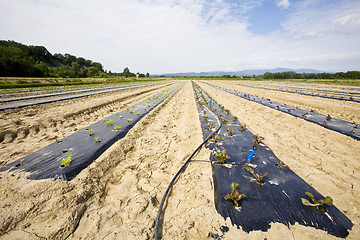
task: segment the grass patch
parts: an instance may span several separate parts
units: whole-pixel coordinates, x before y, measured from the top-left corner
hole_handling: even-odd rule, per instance
[[[148,79],[144,80],[128,79],[74,79],[68,79],[40,78],[0,78],[0,89],[26,88],[40,87],[61,86],[87,85],[106,84],[119,84],[140,83],[157,81],[161,81],[163,79]]]

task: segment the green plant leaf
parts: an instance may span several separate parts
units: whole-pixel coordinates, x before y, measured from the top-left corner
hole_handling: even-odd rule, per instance
[[[316,207],[319,205],[317,204],[313,204],[309,202],[309,200],[302,198],[301,198],[303,205],[307,206]]]
[[[240,185],[235,182],[234,181],[231,185],[231,189],[234,190]]]
[[[325,204],[330,205],[334,204],[333,203],[333,199],[329,196],[328,196],[323,200]]]
[[[311,200],[315,203],[316,203],[316,201],[312,193],[308,192],[305,192],[306,195],[310,197]]]

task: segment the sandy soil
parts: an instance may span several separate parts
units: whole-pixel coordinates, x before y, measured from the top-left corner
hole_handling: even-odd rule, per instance
[[[262,89],[257,89],[249,87],[237,85],[236,82],[232,81],[231,84],[223,83],[217,83],[216,84],[227,88],[254,95],[282,103],[284,103],[296,107],[309,110],[314,110],[314,111],[324,115],[330,114],[332,117],[345,120],[351,122],[355,121],[356,123],[360,123],[360,110],[359,103],[355,102],[334,100],[324,98],[301,95],[293,93],[289,93]],[[214,81],[209,81],[209,83],[215,83]]]
[[[0,239],[153,239],[155,221],[160,201],[173,176],[202,141],[202,135],[191,84],[187,82],[183,87],[139,122],[127,135],[124,139],[118,141],[93,163],[70,182],[52,179],[36,181],[27,180],[25,174],[0,173]],[[332,196],[337,207],[353,221],[354,227],[347,239],[358,239],[360,235],[360,218],[359,209],[360,178],[359,169],[360,143],[350,138],[288,115],[236,97],[226,93],[201,84],[208,93],[218,100],[243,122],[248,124],[250,130],[265,137],[265,141],[279,157],[297,173],[324,195]],[[225,220],[215,211],[211,167],[209,162],[194,161],[189,164],[172,189],[165,208],[163,227],[163,239],[210,239],[209,232],[221,235],[220,226],[228,226],[231,230],[224,235],[224,239],[319,239],[337,239],[323,231],[298,225],[292,226],[289,230],[285,225],[274,223],[268,232],[255,231],[247,234],[231,224],[229,219]],[[1,156],[21,157],[55,140],[50,138],[54,132],[56,137],[60,138],[88,125],[90,120],[83,116],[94,112],[90,119],[98,119],[147,97],[151,92],[141,94],[136,98],[132,92],[127,96],[120,96],[121,103],[111,103],[97,111],[97,107],[92,108],[90,100],[72,106],[90,104],[87,108],[76,110],[61,124],[48,124],[36,131],[25,136],[12,138],[6,134],[2,140],[0,152]],[[46,112],[47,106],[39,110],[32,108],[12,113],[12,117],[31,126],[43,123],[39,113]],[[194,158],[198,160],[209,160],[209,152],[205,148]],[[13,129],[10,116],[0,128]],[[56,112],[49,109],[49,118],[44,115],[46,120],[56,116]],[[73,125],[64,125],[74,117]],[[37,146],[28,146],[40,141]],[[115,95],[108,95],[109,99],[113,99]],[[21,143],[21,139],[29,144]],[[30,112],[34,115],[26,116]]]
[[[317,125],[267,107],[240,98],[228,93],[215,89],[204,84],[200,84],[203,89],[232,112],[239,120],[247,125],[250,131],[261,136],[266,137],[264,141],[280,159],[288,165],[295,172],[312,186],[325,196],[329,195],[334,199],[334,203],[354,224],[353,230],[348,237],[350,239],[358,239],[360,236],[360,214],[359,210],[360,206],[360,171],[360,142],[344,135],[338,133],[321,127]],[[329,235],[324,238],[331,238]],[[299,96],[298,102],[302,96]]]
[[[155,94],[170,84],[165,85],[146,87],[90,96],[88,97],[62,101],[46,104],[33,106],[17,109],[11,109],[0,112],[0,150],[1,152],[0,167],[7,163],[23,157],[49,144],[65,137],[108,116],[113,112],[116,112],[145,98]]]

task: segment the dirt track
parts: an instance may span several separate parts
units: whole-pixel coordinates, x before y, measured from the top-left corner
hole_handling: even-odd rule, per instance
[[[154,225],[159,203],[169,182],[187,158],[203,140],[191,85],[188,81],[182,88],[138,123],[125,138],[117,142],[92,164],[71,181],[52,180],[30,181],[22,174],[11,175],[6,173],[0,173],[0,224],[0,239],[37,239],[41,237],[55,239],[152,239],[154,235]],[[199,84],[205,90],[249,127],[250,131],[265,137],[265,141],[275,154],[322,194],[332,196],[336,205],[354,224],[353,230],[347,239],[358,239],[360,235],[360,215],[359,211],[360,179],[360,143],[350,138],[269,108],[239,98],[208,86]],[[303,239],[337,239],[321,231],[313,228],[296,225],[289,229],[281,224],[272,224],[272,228],[267,232],[252,232],[248,234],[232,226],[229,220],[224,220],[216,211],[214,207],[212,175],[210,164],[205,162],[191,162],[172,189],[165,211],[163,230],[164,239],[210,239],[209,233],[219,233],[220,226],[227,225],[231,230],[225,235],[225,239]],[[11,132],[4,135],[0,152],[4,156],[17,159],[73,132],[105,117],[111,113],[141,100],[160,91],[153,86],[153,91],[140,94],[145,88],[139,89],[138,97],[134,97],[134,90],[117,97],[122,101],[111,102],[115,99],[113,93],[94,103],[90,98],[75,105],[63,116],[50,120],[56,116],[57,108],[67,109],[69,104],[55,103],[51,107],[43,105],[37,109],[14,110],[8,115],[1,116],[7,121],[2,121],[1,129],[14,132],[17,125],[11,119],[19,119],[21,124],[29,128],[29,134],[23,137],[20,130],[14,137]],[[209,152],[203,149],[194,159],[208,160]],[[8,161],[1,157],[2,165]]]

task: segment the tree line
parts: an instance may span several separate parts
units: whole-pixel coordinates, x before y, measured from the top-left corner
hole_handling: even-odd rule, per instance
[[[77,57],[67,53],[65,54],[57,53],[52,55],[44,46],[29,46],[13,41],[0,40],[0,77],[52,77],[75,78],[98,77],[102,77],[104,78],[112,76],[137,77],[135,76],[144,77],[149,77],[149,73],[145,74],[138,73],[136,74],[131,72],[127,66],[122,73],[115,73],[105,71],[101,63],[86,59],[82,57]]]
[[[360,79],[360,71],[349,71],[345,72],[329,73],[297,73],[294,71],[288,71],[284,72],[277,72],[273,73],[271,72],[267,72],[263,74],[260,75],[244,76],[244,78],[254,78],[275,79]],[[231,77],[232,76],[227,75],[223,76],[230,79]]]

